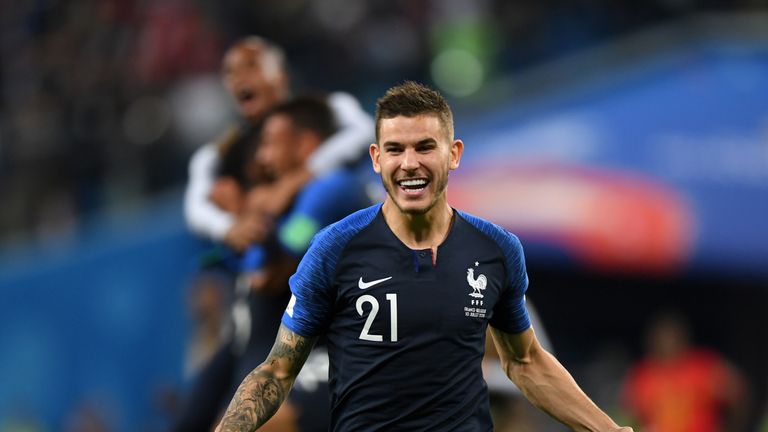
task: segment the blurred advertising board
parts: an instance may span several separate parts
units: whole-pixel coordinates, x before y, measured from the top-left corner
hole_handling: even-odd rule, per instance
[[[711,42],[657,53],[618,70],[604,70],[577,88],[569,88],[521,103],[511,102],[469,123],[458,135],[467,145],[461,169],[453,174],[450,191],[452,204],[497,222],[522,237],[529,258],[541,263],[565,263],[594,271],[645,274],[678,272],[768,275],[768,44],[732,44]]]

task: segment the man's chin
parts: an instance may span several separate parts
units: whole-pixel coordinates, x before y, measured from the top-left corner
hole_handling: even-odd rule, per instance
[[[400,203],[396,200],[393,200],[396,206],[397,206],[401,213],[413,216],[418,216],[423,215],[429,212],[433,205],[418,205],[406,203]]]
[[[401,196],[397,196],[393,194],[391,189],[389,189],[385,182],[385,188],[387,191],[388,197],[401,213],[413,216],[420,216],[428,213],[435,204],[436,199],[428,203],[424,196],[421,200],[408,199]]]
[[[405,215],[413,217],[417,217],[425,215],[427,211],[423,209],[407,209],[400,212],[404,215]]]
[[[246,105],[241,105],[239,110],[242,117],[246,118],[254,123],[260,120],[262,113],[265,111],[259,107],[255,107]]]

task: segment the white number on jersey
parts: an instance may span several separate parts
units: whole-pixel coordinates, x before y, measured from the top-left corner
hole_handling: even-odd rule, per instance
[[[356,302],[356,310],[360,316],[364,316],[363,303],[370,303],[371,307],[370,311],[359,337],[358,339],[379,342],[383,341],[383,335],[370,334],[370,329],[380,308],[378,300],[373,295],[361,295]],[[386,294],[386,300],[390,303],[390,341],[395,343],[398,339],[397,322],[397,294]]]

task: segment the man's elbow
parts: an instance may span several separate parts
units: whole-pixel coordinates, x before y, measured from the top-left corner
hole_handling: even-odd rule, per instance
[[[531,360],[530,356],[521,357],[513,356],[500,358],[502,369],[506,375],[508,377],[517,384],[518,380],[522,378],[525,374],[527,367],[530,366]]]
[[[501,359],[502,367],[505,373],[519,388],[523,389],[527,384],[540,381],[542,377],[548,375],[549,367],[549,360],[551,356],[539,343],[532,343],[525,355],[511,355]]]

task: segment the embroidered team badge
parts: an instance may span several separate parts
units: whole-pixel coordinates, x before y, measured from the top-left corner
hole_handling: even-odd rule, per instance
[[[484,295],[482,292],[486,289],[487,283],[487,279],[485,275],[481,274],[475,275],[475,270],[472,266],[467,269],[467,282],[472,290],[468,295],[472,297],[471,304],[472,307],[464,307],[465,316],[470,317],[474,317],[485,318],[486,310],[487,309],[475,307],[478,306],[483,306],[484,300],[483,302]],[[480,263],[476,261],[474,267],[478,267]]]
[[[486,288],[487,282],[487,278],[482,273],[475,279],[474,273],[474,269],[470,267],[467,270],[467,281],[470,286],[473,290],[473,292],[469,294],[471,297],[478,298],[482,298],[484,297],[482,293]],[[475,266],[479,266],[479,262],[475,262]]]

